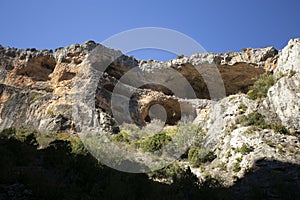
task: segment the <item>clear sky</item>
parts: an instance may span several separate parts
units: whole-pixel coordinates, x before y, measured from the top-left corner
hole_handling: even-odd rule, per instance
[[[215,52],[239,51],[245,47],[255,47],[274,46],[278,49],[284,48],[290,38],[300,37],[300,0],[294,0],[188,0],[183,1],[169,0],[122,0],[53,0],[49,1],[35,0],[0,0],[0,9],[1,26],[0,31],[0,45],[22,48],[34,47],[38,49],[53,49],[75,43],[82,43],[88,40],[100,42],[115,34],[130,29],[142,27],[162,27],[176,30],[190,36],[203,46],[207,51]],[[145,51],[144,53],[134,52],[137,57],[146,59],[148,55],[153,56],[151,51]],[[168,55],[163,53],[155,59],[165,59]]]

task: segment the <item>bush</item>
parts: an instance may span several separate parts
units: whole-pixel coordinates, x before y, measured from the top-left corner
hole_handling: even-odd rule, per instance
[[[16,129],[14,134],[13,135],[14,138],[19,141],[23,142],[27,141],[31,138],[33,137],[35,138],[36,133],[35,131],[31,131],[25,128],[18,128],[20,129]]]
[[[2,139],[6,139],[13,135],[15,132],[15,128],[5,128],[7,129],[3,129],[0,133],[0,138]]]
[[[150,173],[149,176],[150,177],[156,179],[165,179],[173,181],[177,179],[180,179],[185,173],[185,169],[177,164],[178,163],[174,163],[164,168]]]
[[[233,166],[233,171],[235,172],[239,172],[241,169],[240,162],[236,162]]]
[[[69,139],[71,147],[72,153],[75,154],[80,155],[78,154],[83,155],[87,155],[88,152],[84,145],[79,137],[78,137],[72,136],[74,137],[70,137]]]
[[[53,110],[49,109],[47,111],[47,117],[54,117],[54,113]]]
[[[198,149],[194,147],[193,147],[189,149],[188,154],[188,160],[192,167],[199,167],[201,163],[200,160],[200,153],[199,149]]]
[[[1,139],[8,139],[12,138],[18,141],[23,142],[29,142],[27,143],[32,144],[36,145],[37,144],[35,138],[36,132],[28,130],[29,129],[21,128],[17,129],[13,128],[6,128],[1,131],[0,136]]]
[[[247,93],[248,97],[253,100],[261,98],[265,98],[270,87],[274,85],[276,80],[274,76],[273,75],[265,74],[264,74],[257,80]]]
[[[188,152],[188,160],[192,167],[199,167],[201,163],[210,162],[215,159],[215,156],[212,151],[210,151],[206,149],[199,148],[193,147],[191,147]]]
[[[272,130],[273,128],[274,132],[282,134],[287,134],[290,132],[285,128],[286,127],[280,124],[271,124],[270,126]]]
[[[290,70],[289,73],[289,78],[293,77],[296,73],[296,71],[294,70]]]
[[[128,133],[126,131],[122,130],[120,132],[113,137],[113,141],[120,142],[124,142],[128,143],[130,142]]]
[[[244,114],[246,112],[247,108],[247,106],[243,103],[241,103],[238,108],[239,109],[238,113],[240,114]]]
[[[244,143],[241,147],[236,149],[235,152],[239,152],[244,155],[246,155],[254,150],[253,147],[249,146],[249,145]]]
[[[250,125],[256,126],[263,129],[268,128],[268,124],[265,121],[263,115],[262,115],[256,111],[254,112],[249,114],[245,116],[245,115],[240,117],[239,122],[244,126],[252,126]]]
[[[33,97],[33,101],[35,101],[41,98],[43,96],[41,94],[37,94]]]
[[[144,152],[154,152],[159,150],[170,141],[171,141],[172,138],[164,133],[165,132],[160,132],[152,136],[148,137],[142,142],[141,147]]]
[[[289,134],[289,131],[281,124],[267,124],[264,119],[264,118],[261,114],[256,111],[254,112],[249,114],[245,116],[246,115],[241,116],[239,120],[240,123],[244,126],[253,126],[247,132],[247,133],[251,133],[259,128],[266,129],[268,128],[274,130],[274,132],[282,134]]]
[[[183,54],[179,54],[177,57],[177,59],[181,59],[185,57],[184,56]]]

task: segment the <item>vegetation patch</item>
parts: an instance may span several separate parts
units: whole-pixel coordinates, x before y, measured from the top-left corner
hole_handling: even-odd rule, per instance
[[[263,115],[262,115],[256,111],[247,115],[244,115],[239,118],[239,122],[244,126],[252,126],[252,127],[248,129],[246,133],[249,134],[254,133],[252,132],[260,128],[263,129],[270,129],[274,130],[275,133],[284,134],[289,134],[290,132],[281,124],[277,123],[269,124],[265,122]]]
[[[145,140],[141,143],[141,147],[144,152],[153,152],[163,149],[161,148],[167,144],[173,139],[164,132],[160,132],[156,134],[152,136],[145,138]]]
[[[271,123],[270,128],[274,130],[274,132],[282,134],[289,134],[289,131],[285,128],[286,127],[281,124],[272,124]]]
[[[241,168],[240,164],[242,160],[242,158],[240,157],[235,160],[238,161],[234,163],[233,167],[233,171],[237,173],[238,172],[242,169]]]
[[[240,110],[238,112],[240,115],[245,113],[247,109],[247,106],[243,103],[241,103],[238,108]]]
[[[119,133],[113,136],[112,140],[116,142],[121,142],[130,143],[129,136],[129,135],[125,130],[121,130]]]
[[[254,85],[250,87],[250,89],[247,93],[248,97],[253,100],[258,99],[265,98],[270,87],[274,85],[276,81],[275,77],[271,74],[263,74],[254,84]]]
[[[216,157],[213,152],[205,148],[203,148],[191,147],[188,152],[188,160],[192,167],[199,167],[202,163],[209,162],[213,161]]]
[[[263,129],[268,128],[268,124],[265,121],[263,115],[262,115],[256,111],[247,115],[244,115],[240,117],[239,122],[242,124],[240,125],[247,126],[256,126]]]
[[[36,101],[42,97],[42,95],[41,94],[37,94],[33,97],[33,101]]]
[[[240,152],[242,155],[246,155],[253,151],[255,149],[253,147],[248,144],[244,143],[243,144],[240,148],[236,148],[235,150],[235,154],[236,153]]]
[[[54,117],[54,113],[53,110],[49,109],[47,111],[47,117]]]

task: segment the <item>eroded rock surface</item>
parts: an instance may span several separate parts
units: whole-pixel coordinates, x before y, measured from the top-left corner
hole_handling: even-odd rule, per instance
[[[230,52],[222,54],[205,53],[186,56],[166,62],[152,61],[139,61],[111,49],[107,50],[120,56],[116,59],[111,60],[109,56],[104,70],[100,72],[92,99],[95,103],[99,121],[104,132],[115,133],[119,131],[115,127],[118,115],[126,122],[133,122],[139,126],[143,126],[151,122],[153,112],[160,112],[164,107],[165,112],[159,113],[159,119],[173,126],[184,116],[194,118],[194,122],[205,131],[205,138],[204,145],[212,151],[216,157],[212,162],[203,164],[200,168],[192,168],[192,172],[202,180],[208,175],[223,180],[225,185],[229,186],[255,166],[260,159],[267,159],[299,164],[300,158],[299,134],[300,128],[300,40],[295,38],[280,52],[271,47],[256,49],[245,49],[241,52]],[[74,94],[84,94],[90,91],[81,91],[83,87],[78,87],[78,80],[90,78],[84,67],[89,66],[86,61],[96,47],[100,47],[104,49],[109,49],[92,41],[80,45],[76,44],[54,50],[47,50],[4,48],[0,46],[0,129],[11,127],[28,127],[43,132],[56,131],[72,133],[77,133],[76,126],[72,117],[72,107],[74,100]],[[257,79],[265,72],[274,73],[277,78],[276,83],[269,89],[267,99],[251,100],[245,94]],[[269,127],[252,129],[253,127],[240,124],[240,118],[254,112],[262,113],[267,123],[277,123],[284,126],[291,133],[286,135],[275,131]],[[155,74],[151,82],[143,81],[140,75]],[[251,148],[248,153],[240,151],[244,144]],[[152,108],[155,104],[162,107]],[[131,74],[126,76],[129,72],[140,72]],[[115,97],[117,103],[113,102]]]

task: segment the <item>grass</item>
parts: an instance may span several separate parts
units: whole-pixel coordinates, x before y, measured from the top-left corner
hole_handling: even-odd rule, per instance
[[[7,128],[2,130],[0,134],[0,139],[4,139],[9,138],[9,139],[11,138],[21,142],[27,142],[31,143],[32,142],[31,140],[36,134],[36,132],[35,131],[31,131],[22,127],[17,129],[13,128]],[[36,146],[36,143],[35,144]]]

